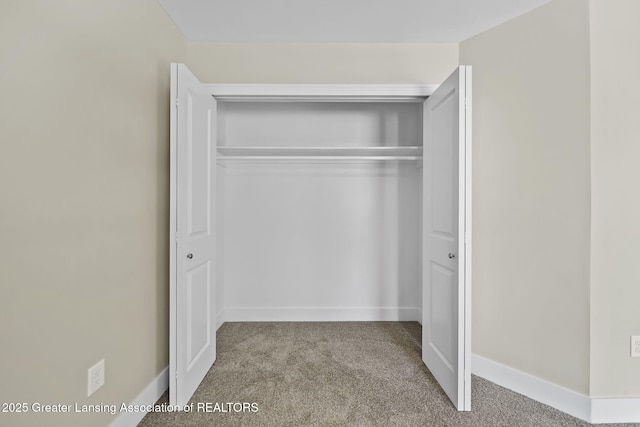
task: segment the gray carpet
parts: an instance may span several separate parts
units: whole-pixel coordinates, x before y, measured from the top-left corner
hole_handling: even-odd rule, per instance
[[[474,376],[472,382],[472,412],[457,412],[421,360],[421,326],[415,322],[379,322],[279,323],[225,323],[217,332],[218,350],[217,360],[192,398],[191,402],[210,405],[209,412],[175,413],[149,413],[139,426],[296,426],[510,426],[585,426],[589,424]],[[228,403],[257,403],[253,407],[237,405],[229,407]],[[168,398],[166,393],[157,404],[167,403]]]

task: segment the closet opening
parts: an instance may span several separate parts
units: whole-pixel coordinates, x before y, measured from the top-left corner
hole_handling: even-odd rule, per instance
[[[224,290],[218,297],[218,309],[223,312],[225,321],[268,321],[421,320],[421,216],[422,102],[379,102],[249,101],[241,100],[217,102],[218,266],[218,286]]]
[[[172,64],[170,237],[170,404],[184,405],[216,360],[216,329],[226,321],[418,321],[422,323],[422,359],[457,409],[470,411],[471,163],[471,69],[462,65],[439,86],[419,85],[204,85],[182,64]]]

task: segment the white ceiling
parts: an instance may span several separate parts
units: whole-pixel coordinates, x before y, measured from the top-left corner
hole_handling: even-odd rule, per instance
[[[240,42],[356,42],[457,43],[551,1],[549,0],[158,0],[189,41]]]

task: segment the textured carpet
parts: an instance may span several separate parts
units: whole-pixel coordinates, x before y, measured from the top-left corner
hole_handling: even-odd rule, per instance
[[[279,322],[275,323],[225,323],[217,332],[218,350],[217,360],[192,398],[195,410],[190,413],[149,413],[139,426],[296,426],[510,426],[585,426],[589,424],[477,377],[472,379],[472,412],[458,413],[421,360],[421,326],[415,322],[345,322],[315,323]],[[167,403],[166,393],[157,404]]]

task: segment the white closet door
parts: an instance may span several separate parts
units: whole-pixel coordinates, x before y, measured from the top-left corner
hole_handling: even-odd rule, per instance
[[[171,258],[170,263],[170,404],[182,406],[187,403],[216,359],[216,334],[214,310],[215,246],[213,229],[215,204],[214,196],[216,128],[216,102],[184,64],[172,64],[171,87],[171,231],[170,238],[175,240],[170,245]]]
[[[471,386],[470,363],[470,253],[470,212],[471,190],[470,186],[471,134],[471,67],[461,66],[424,102],[423,228],[423,320],[422,359],[458,410],[470,410],[470,390]]]

